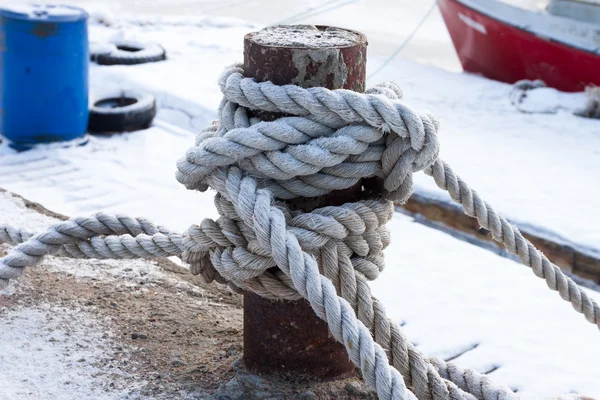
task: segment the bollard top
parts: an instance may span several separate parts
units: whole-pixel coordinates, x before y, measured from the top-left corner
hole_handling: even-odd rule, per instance
[[[0,16],[8,18],[39,22],[59,23],[62,22],[75,22],[85,20],[88,18],[87,12],[80,8],[72,6],[64,5],[38,4],[30,4],[14,3],[0,7]]]
[[[364,92],[366,69],[367,39],[365,35],[353,30],[330,26],[308,25],[279,25],[265,28],[259,31],[248,33],[244,38],[244,75],[253,78],[258,82],[270,81],[276,85],[294,84],[305,88],[318,87],[325,87],[332,90],[339,89],[346,89],[360,92]],[[261,115],[263,120],[267,115]]]
[[[284,48],[303,48],[308,49],[341,48],[350,47],[362,44],[366,44],[366,38],[363,34],[351,30],[327,26],[303,25],[278,25],[265,28],[257,32],[252,32],[245,37],[263,47]]]

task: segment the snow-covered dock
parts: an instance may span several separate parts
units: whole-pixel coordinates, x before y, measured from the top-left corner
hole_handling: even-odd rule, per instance
[[[405,322],[404,330],[423,353],[451,359],[463,367],[473,368],[518,391],[522,399],[538,399],[572,392],[599,397],[600,342],[596,328],[587,324],[527,269],[519,264],[414,222],[411,218],[398,214],[390,224],[393,244],[386,251],[387,269],[373,285],[375,294],[384,301],[392,317]],[[189,192],[174,179],[175,162],[193,142],[195,132],[214,119],[220,95],[215,82],[223,66],[240,60],[242,35],[257,26],[233,20],[176,20],[140,19],[113,22],[110,26],[96,23],[91,26],[91,39],[101,41],[124,35],[158,41],[169,51],[169,61],[132,67],[92,67],[92,85],[97,94],[113,87],[129,86],[153,92],[159,101],[159,115],[151,129],[107,138],[90,138],[88,145],[67,147],[48,146],[17,154],[5,147],[0,149],[0,186],[68,216],[85,215],[100,211],[142,215],[179,231],[216,213],[210,193]],[[395,61],[375,79],[393,79],[403,87],[407,104],[430,110],[441,119],[441,155],[478,191],[509,218],[554,240],[566,242],[592,254],[600,254],[600,214],[595,211],[595,199],[600,191],[595,175],[600,169],[600,139],[598,123],[561,112],[552,115],[519,113],[509,102],[510,86],[467,75],[453,73],[405,61]],[[126,393],[139,393],[139,383],[148,377],[128,370],[135,379],[125,380],[120,392],[97,394],[94,380],[77,381],[77,391],[56,390],[55,383],[28,362],[27,333],[18,334],[19,329],[34,329],[53,313],[62,314],[47,306],[10,310],[10,318],[0,321],[0,354],[11,354],[11,363],[1,363],[0,373],[16,381],[20,375],[15,367],[27,365],[31,376],[21,391],[5,392],[26,399],[26,388],[35,385],[38,398],[125,398]],[[0,221],[22,226],[31,223],[32,213],[10,195],[0,195]],[[64,368],[74,361],[50,341],[51,333],[41,333],[39,339],[44,368]],[[78,275],[79,265],[73,262],[62,268],[52,268],[47,274],[78,277],[87,282],[115,279],[114,275]],[[450,202],[424,174],[417,178],[417,193]],[[17,289],[4,298],[16,301],[27,292],[29,284],[17,284]],[[122,340],[108,336],[102,342],[108,352]],[[85,313],[90,327],[108,323]],[[52,222],[40,217],[32,228],[41,229]],[[85,329],[70,331],[76,337],[89,335]],[[10,353],[1,346],[25,349]],[[85,353],[82,358],[92,360],[99,355]],[[92,372],[102,377],[102,365]],[[382,60],[371,59],[371,69]],[[598,302],[600,294],[589,292]],[[179,207],[170,207],[176,197]],[[52,258],[41,266],[53,264]]]

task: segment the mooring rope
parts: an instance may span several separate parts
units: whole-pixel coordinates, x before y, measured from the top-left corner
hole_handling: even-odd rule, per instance
[[[207,219],[180,234],[140,218],[100,213],[88,218],[72,218],[37,234],[6,226],[0,227],[0,241],[18,246],[0,260],[0,283],[19,276],[25,267],[35,265],[47,254],[79,258],[146,258],[178,256],[190,265],[192,273],[201,275],[206,282],[226,283],[235,291],[250,290],[269,299],[307,299],[318,316],[327,322],[334,337],[346,346],[350,359],[360,368],[367,383],[375,389],[380,399],[485,400],[518,399],[510,389],[492,383],[488,377],[435,358],[425,358],[408,340],[398,324],[389,319],[382,304],[372,294],[368,281],[377,278],[384,267],[383,250],[391,243],[385,224],[393,217],[393,202],[405,202],[412,192],[412,173],[424,171],[500,242],[543,279],[589,321],[600,327],[600,310],[597,304],[461,180],[439,157],[438,121],[430,115],[416,112],[401,100],[401,91],[394,83],[384,83],[362,94],[345,90],[305,89],[293,85],[279,86],[243,77],[240,65],[226,69],[219,82],[224,97],[219,109],[219,122],[203,130],[192,147],[178,164],[177,179],[191,190],[216,189],[215,204],[221,217],[215,221]],[[362,191],[363,199],[339,206],[327,206],[307,212],[291,209],[284,200],[320,196],[358,184],[362,178],[380,178],[380,187]],[[249,116],[249,109],[292,115],[266,123]]]

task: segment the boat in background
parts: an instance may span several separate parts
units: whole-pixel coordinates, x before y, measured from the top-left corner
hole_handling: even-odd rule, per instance
[[[588,86],[600,86],[600,0],[551,0],[544,12],[540,12],[519,8],[497,0],[439,0],[439,7],[465,72],[479,73],[489,78],[509,83],[524,79],[541,79],[549,86],[562,91],[582,91]]]

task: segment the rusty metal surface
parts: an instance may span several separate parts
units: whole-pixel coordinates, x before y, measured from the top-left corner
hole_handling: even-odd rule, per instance
[[[349,361],[343,346],[330,336],[326,322],[317,318],[309,304],[304,299],[296,302],[284,301],[270,301],[252,293],[245,293],[244,298],[244,363],[249,370],[274,375],[297,381],[308,380],[325,380],[351,376],[355,366]]]
[[[355,45],[342,47],[320,47],[316,48],[304,47],[281,47],[274,45],[259,44],[254,39],[257,33],[250,33],[245,36],[244,43],[244,72],[246,76],[251,77],[260,82],[269,80],[278,85],[293,84],[307,88],[318,86],[326,87],[330,89],[346,89],[361,92],[365,91],[366,71],[366,58],[367,40],[365,35],[351,30],[360,38]],[[324,30],[329,27],[317,26],[318,30]]]
[[[354,365],[349,360],[344,347],[329,335],[327,324],[316,316],[307,301],[270,301],[252,293],[244,293],[244,362],[246,367],[258,373],[279,375],[292,380],[326,380],[347,377],[355,373]],[[313,48],[304,46],[286,47],[261,43],[254,40],[256,33],[247,34],[244,41],[244,74],[260,82],[269,80],[279,85],[294,84],[304,87],[322,86],[331,89],[346,89],[363,92],[365,88],[367,38],[361,33],[350,31],[356,34],[356,44],[339,47],[334,46]],[[292,208],[307,211],[326,205],[338,205],[359,199],[362,194],[362,185],[359,183],[353,187],[313,199],[295,199],[287,204]],[[262,120],[272,120],[282,116],[274,113],[255,113]],[[297,33],[302,26],[288,27]],[[328,27],[318,26],[319,31]]]

